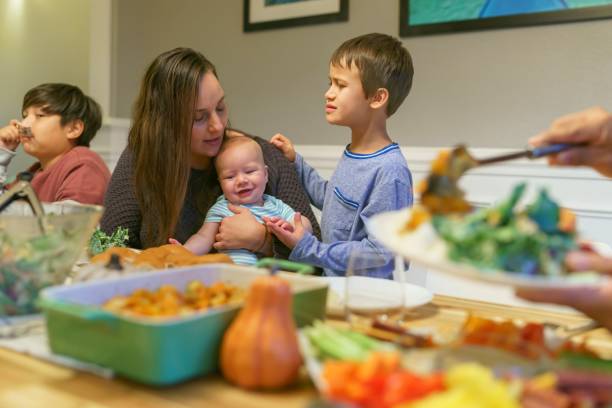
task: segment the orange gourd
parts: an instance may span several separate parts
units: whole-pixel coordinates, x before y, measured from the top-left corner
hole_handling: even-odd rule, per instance
[[[269,389],[278,388],[291,384],[297,379],[302,360],[299,351],[296,328],[292,315],[292,297],[289,283],[277,276],[263,276],[255,279],[249,290],[245,305],[224,335],[221,348],[220,365],[223,376],[231,382],[247,389]]]

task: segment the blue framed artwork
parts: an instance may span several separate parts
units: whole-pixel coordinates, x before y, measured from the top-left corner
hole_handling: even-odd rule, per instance
[[[608,18],[612,17],[612,0],[400,0],[400,36],[409,36],[510,27],[568,22],[584,20]]]
[[[324,23],[342,21],[348,21],[348,0],[244,0],[244,9],[243,28],[245,32],[291,27],[301,25],[319,24]]]

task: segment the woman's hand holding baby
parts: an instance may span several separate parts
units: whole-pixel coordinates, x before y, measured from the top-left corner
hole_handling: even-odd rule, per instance
[[[218,250],[237,249],[244,248],[256,253],[262,246],[261,238],[264,234],[265,227],[258,221],[248,208],[228,204],[228,208],[236,215],[224,218],[219,226],[219,229],[216,235],[213,247]]]
[[[293,144],[290,139],[283,135],[278,133],[270,139],[270,143],[282,152],[285,157],[291,162],[295,162],[296,153]]]

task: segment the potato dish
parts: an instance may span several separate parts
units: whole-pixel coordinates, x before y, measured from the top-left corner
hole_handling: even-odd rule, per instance
[[[183,293],[172,285],[163,285],[155,291],[144,289],[139,289],[126,296],[117,296],[110,299],[102,305],[104,309],[115,313],[132,316],[159,318],[164,318],[189,315],[196,312],[205,311],[210,308],[239,303],[245,299],[245,291],[237,286],[221,282],[217,282],[208,287],[199,281],[190,281]]]

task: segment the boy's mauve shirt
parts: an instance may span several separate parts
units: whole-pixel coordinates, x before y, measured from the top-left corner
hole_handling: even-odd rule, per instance
[[[45,202],[72,200],[85,204],[93,204],[102,205],[110,177],[110,173],[107,166],[98,154],[83,146],[76,146],[59,159],[60,160],[44,170],[40,170],[40,163],[36,163],[27,170],[34,174],[31,184],[39,199]]]

